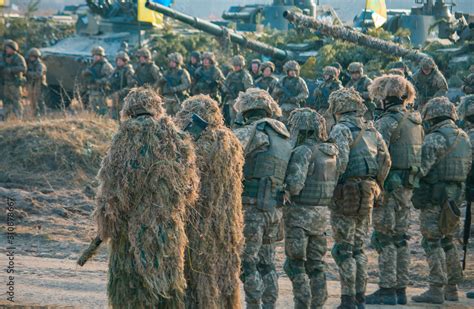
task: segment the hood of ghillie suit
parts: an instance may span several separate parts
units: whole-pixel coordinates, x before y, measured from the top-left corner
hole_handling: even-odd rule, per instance
[[[149,291],[150,298],[143,301],[154,305],[164,300],[174,304],[182,302],[185,287],[184,268],[184,251],[187,241],[184,229],[184,224],[187,207],[197,200],[199,185],[194,148],[190,138],[182,134],[168,116],[163,116],[159,98],[152,90],[145,88],[135,88],[127,97],[122,111],[126,119],[121,125],[113,139],[109,150],[98,173],[99,189],[96,197],[98,205],[94,215],[98,225],[99,234],[103,240],[110,238],[112,242],[125,233],[131,246],[130,253],[133,257],[135,267],[129,271],[139,277]],[[151,113],[152,117],[135,117],[137,111]]]
[[[367,109],[366,104],[365,106],[364,101],[358,92],[353,88],[342,88],[342,89],[332,92],[329,97],[329,103],[328,114],[343,114],[356,112],[357,116],[362,116],[366,113]]]
[[[244,113],[251,110],[262,109],[266,111],[268,117],[273,118],[277,118],[282,116],[282,111],[278,105],[267,91],[255,88],[249,88],[244,92],[240,92],[235,104],[234,107],[236,111],[243,114]]]
[[[317,138],[321,141],[326,141],[328,137],[327,135],[326,122],[325,118],[320,114],[313,110],[309,108],[300,108],[292,111],[288,119],[288,127],[291,133],[292,137],[298,134],[299,131],[313,131],[317,132]]]
[[[388,98],[397,98],[403,100],[403,104],[410,104],[414,102],[416,96],[416,92],[414,86],[405,78],[401,76],[397,75],[382,75],[384,76],[377,77],[369,87],[370,96],[374,99],[382,101],[386,100]]]
[[[197,95],[192,97],[191,97],[184,101],[181,109],[176,116],[176,121],[178,125],[182,128],[192,119],[192,115],[196,114],[206,121],[208,124],[208,128],[213,128],[220,127],[224,126],[224,120],[221,112],[217,102],[207,95]]]

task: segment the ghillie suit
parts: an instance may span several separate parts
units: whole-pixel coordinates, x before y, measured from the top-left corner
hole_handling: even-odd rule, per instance
[[[183,126],[190,122],[194,113],[209,123],[207,127],[197,138],[196,145],[197,164],[200,172],[201,182],[200,197],[194,209],[189,213],[186,230],[189,241],[189,248],[186,252],[186,263],[185,270],[188,287],[186,295],[186,307],[208,309],[217,308],[241,308],[240,301],[239,276],[240,272],[240,255],[243,245],[243,216],[241,199],[242,189],[243,151],[238,140],[229,129],[224,126],[224,121],[217,102],[206,95],[198,95],[184,101],[182,110],[177,114],[177,121]]]
[[[194,151],[191,140],[179,132],[170,118],[163,115],[161,100],[153,90],[146,88],[133,88],[125,99],[125,104],[121,112],[123,122],[113,140],[107,155],[104,159],[98,177],[100,184],[97,197],[98,206],[94,215],[98,225],[98,233],[102,240],[110,239],[110,253],[108,283],[108,296],[110,306],[114,308],[184,308],[184,296],[186,284],[184,274],[184,252],[187,241],[184,228],[184,219],[187,205],[190,205],[197,200],[198,182]]]

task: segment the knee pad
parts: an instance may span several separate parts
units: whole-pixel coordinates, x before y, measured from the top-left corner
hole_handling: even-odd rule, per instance
[[[441,248],[441,241],[438,239],[428,239],[424,237],[423,236],[422,242],[422,246],[423,248],[428,254],[435,250],[439,248]]]
[[[374,231],[371,238],[371,243],[378,253],[382,252],[384,248],[393,243],[393,239],[392,237],[387,235],[380,232]]]
[[[352,252],[353,246],[349,244],[345,243],[335,243],[331,251],[331,253],[336,263],[337,264],[341,264],[346,260],[352,257]]]
[[[441,240],[441,245],[444,251],[446,252],[454,248],[453,238],[451,237],[446,237]]]
[[[325,263],[323,261],[315,260],[308,260],[306,263],[306,273],[307,273],[309,277],[316,277],[320,275],[322,273],[324,274],[326,267]]]
[[[407,247],[408,245],[408,241],[410,238],[410,236],[406,234],[402,234],[400,235],[395,235],[393,238],[394,243],[397,248]]]
[[[276,271],[275,266],[272,264],[266,264],[260,263],[257,265],[257,269],[259,273],[260,273],[262,277],[272,272]]]
[[[290,279],[292,279],[298,275],[304,273],[305,273],[305,262],[302,260],[296,260],[288,258],[285,261],[283,269]]]

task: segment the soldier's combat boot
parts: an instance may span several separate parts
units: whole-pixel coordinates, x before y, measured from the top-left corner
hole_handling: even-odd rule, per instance
[[[341,295],[341,304],[336,308],[339,309],[356,309],[355,297],[353,296],[345,295]]]
[[[444,290],[442,287],[430,286],[430,288],[422,294],[415,296],[412,297],[412,300],[416,302],[426,303],[439,304],[443,304],[444,302]]]
[[[366,300],[365,293],[356,293],[355,299],[356,307],[359,309],[365,309]]]
[[[445,289],[445,300],[450,301],[459,301],[459,299],[457,285],[447,285]]]
[[[397,295],[395,289],[389,288],[381,288],[372,294],[367,296],[366,301],[367,304],[375,304],[392,305],[396,305],[397,303]]]
[[[397,303],[401,305],[406,305],[407,303],[407,301],[406,288],[398,288],[397,290],[396,288]]]

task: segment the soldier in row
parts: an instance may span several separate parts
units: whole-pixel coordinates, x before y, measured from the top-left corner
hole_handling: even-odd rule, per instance
[[[189,91],[191,87],[191,78],[187,70],[183,68],[184,62],[183,56],[179,53],[173,53],[168,56],[168,69],[163,74],[160,84],[161,92],[164,98],[165,107],[168,115],[173,116],[179,111],[181,104],[189,95]]]
[[[413,76],[414,85],[416,89],[417,93],[417,97],[415,103],[415,107],[420,110],[421,110],[428,101],[432,98],[446,96],[448,89],[448,85],[445,78],[438,68],[436,64],[432,58],[425,57],[420,63],[420,68]]]
[[[278,82],[278,78],[274,75],[275,70],[275,66],[272,62],[268,61],[269,62],[264,62],[260,67],[261,72],[261,76],[255,80],[255,87],[266,91],[271,94],[272,94]]]
[[[14,40],[5,40],[4,45],[4,50],[0,64],[1,79],[3,86],[3,101],[5,112],[5,119],[14,116],[17,118],[21,118],[23,114],[23,109],[21,103],[21,98],[22,86],[24,86],[26,81],[25,76],[27,69],[27,65],[25,59],[19,52],[19,46]]]
[[[122,108],[122,103],[131,88],[137,84],[135,78],[134,79],[135,72],[132,65],[130,63],[130,58],[126,52],[120,52],[116,54],[115,60],[116,66],[108,81],[111,93],[112,103],[112,109],[111,111],[113,119],[120,120],[120,112]]]

